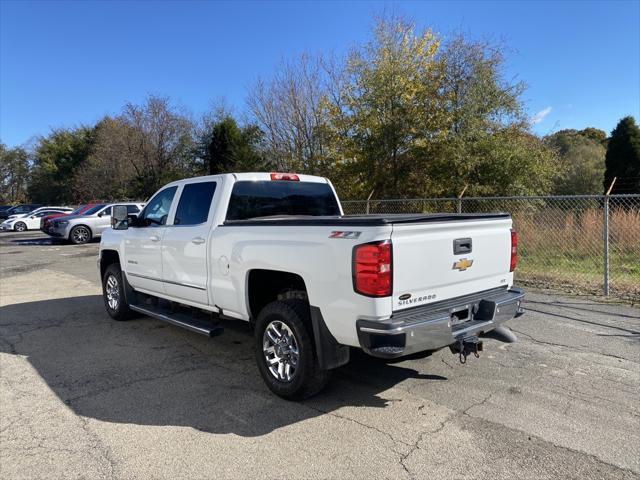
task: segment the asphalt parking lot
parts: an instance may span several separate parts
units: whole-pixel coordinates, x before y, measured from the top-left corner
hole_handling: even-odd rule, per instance
[[[529,293],[526,316],[510,322],[520,341],[508,345],[487,339],[482,357],[462,365],[446,350],[424,359],[388,364],[355,353],[350,364],[336,371],[329,389],[304,403],[290,403],[273,396],[263,384],[254,362],[249,329],[242,323],[227,323],[225,335],[211,339],[144,317],[126,322],[113,322],[104,311],[96,265],[97,243],[81,246],[53,244],[37,231],[21,234],[0,232],[0,477],[5,478],[301,478],[532,478],[640,478],[640,309],[614,304],[601,304],[587,298],[566,298]]]

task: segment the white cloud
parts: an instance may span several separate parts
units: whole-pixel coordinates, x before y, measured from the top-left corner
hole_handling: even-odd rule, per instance
[[[531,119],[532,124],[537,124],[543,121],[547,115],[548,116],[551,112],[553,108],[550,106],[536,113]]]

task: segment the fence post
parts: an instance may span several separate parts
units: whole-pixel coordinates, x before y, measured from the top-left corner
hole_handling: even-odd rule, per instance
[[[370,194],[367,199],[366,206],[366,215],[369,215],[370,213],[370,200],[372,196],[373,195],[375,190],[372,190]]]
[[[468,186],[469,185],[465,185],[465,186],[458,196],[457,205],[457,213],[462,213],[462,198]]]
[[[605,296],[609,296],[609,197],[617,177],[614,177],[605,195],[604,202],[604,220],[603,231],[604,253],[604,271],[603,288]]]

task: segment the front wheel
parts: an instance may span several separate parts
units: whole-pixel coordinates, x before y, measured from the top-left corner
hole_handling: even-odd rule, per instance
[[[106,310],[109,315],[116,320],[125,320],[131,317],[131,313],[124,292],[123,276],[119,264],[115,263],[108,266],[105,271],[102,281],[103,293],[103,298]]]
[[[75,227],[71,230],[69,238],[72,243],[77,245],[80,244],[85,244],[90,241],[92,236],[89,228],[83,225],[80,225]]]
[[[17,232],[22,232],[28,229],[25,223],[23,222],[17,222],[14,226],[14,230]]]
[[[329,381],[331,371],[320,369],[310,329],[309,306],[304,300],[296,300],[275,301],[269,304],[261,311],[256,322],[254,336],[256,358],[259,370],[269,389],[278,396],[292,400],[299,400],[310,397],[320,392]]]

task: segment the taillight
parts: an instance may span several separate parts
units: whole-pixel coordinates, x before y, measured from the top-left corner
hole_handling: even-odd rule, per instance
[[[518,240],[516,231],[512,229],[511,232],[511,245],[510,268],[510,272],[514,271],[517,265],[517,248]]]
[[[352,268],[354,290],[360,294],[373,297],[383,297],[392,295],[392,246],[390,241],[374,242],[355,246],[353,250],[353,270]]]
[[[287,173],[272,173],[270,174],[271,180],[295,181],[299,181],[299,178],[297,174]]]

